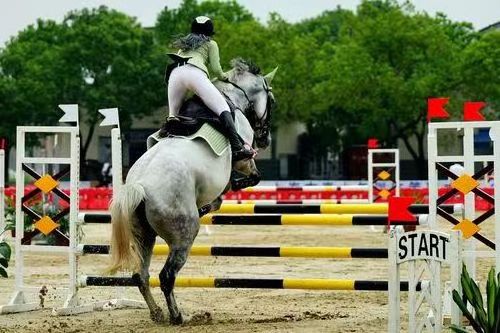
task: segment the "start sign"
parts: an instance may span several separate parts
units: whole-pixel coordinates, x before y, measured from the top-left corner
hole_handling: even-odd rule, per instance
[[[442,262],[448,260],[449,247],[450,241],[449,235],[434,231],[417,231],[415,232],[410,232],[399,235],[397,245],[397,262],[400,263],[411,260],[415,260],[430,259]]]

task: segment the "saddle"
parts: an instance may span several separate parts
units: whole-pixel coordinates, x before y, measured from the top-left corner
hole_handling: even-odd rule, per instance
[[[204,124],[209,124],[217,130],[225,135],[225,131],[219,120],[218,116],[213,113],[204,103],[201,98],[195,95],[184,102],[177,117],[173,118],[167,118],[160,130],[159,135],[160,138],[175,136],[190,136],[199,131]],[[234,113],[235,107],[229,100],[228,102],[234,120]]]

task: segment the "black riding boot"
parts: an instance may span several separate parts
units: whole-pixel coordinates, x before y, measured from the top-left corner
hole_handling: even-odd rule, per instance
[[[220,116],[220,120],[226,132],[226,135],[230,143],[232,152],[232,158],[233,162],[241,160],[253,158],[254,154],[253,150],[246,148],[243,143],[239,135],[236,130],[233,118],[229,111],[223,111]]]

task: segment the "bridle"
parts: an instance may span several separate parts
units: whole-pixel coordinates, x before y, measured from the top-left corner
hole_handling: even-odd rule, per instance
[[[247,117],[253,129],[256,134],[257,138],[265,138],[269,135],[271,128],[271,112],[274,107],[275,103],[274,99],[272,95],[272,87],[269,86],[264,78],[262,78],[263,82],[263,88],[266,92],[267,96],[266,106],[264,114],[259,118],[255,109],[255,105],[250,99],[246,91],[237,84],[229,80],[225,81],[230,84],[237,89],[242,92],[248,103],[247,108],[243,112]],[[235,106],[234,102],[224,93],[223,94],[228,100]]]

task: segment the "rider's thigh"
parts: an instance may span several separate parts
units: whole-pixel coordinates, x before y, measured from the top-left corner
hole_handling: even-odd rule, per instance
[[[185,80],[183,71],[181,66],[173,70],[170,76],[168,83],[168,92],[169,116],[177,116],[181,107],[188,90]]]
[[[208,78],[204,72],[198,69],[195,69],[193,74],[190,78],[189,84],[189,88],[197,95],[201,98],[206,105],[215,113],[219,115],[224,111],[230,111],[229,107],[226,101],[221,94],[214,85]]]

